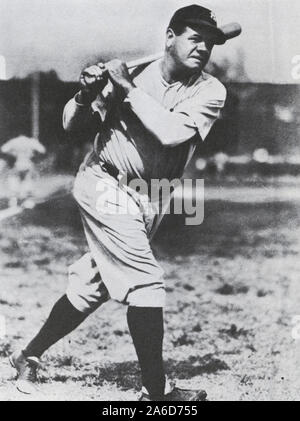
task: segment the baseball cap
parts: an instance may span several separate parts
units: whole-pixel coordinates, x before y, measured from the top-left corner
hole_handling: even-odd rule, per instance
[[[221,29],[217,27],[217,22],[216,15],[210,10],[199,5],[193,5],[187,6],[179,9],[175,12],[170,22],[169,27],[179,23],[183,24],[196,26],[206,31],[214,40],[215,44],[220,45],[224,44],[226,41],[225,35]]]

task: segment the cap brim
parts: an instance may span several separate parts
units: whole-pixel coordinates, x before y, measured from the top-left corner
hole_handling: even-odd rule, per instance
[[[188,25],[192,25],[196,27],[198,27],[202,30],[205,30],[213,42],[217,45],[223,45],[226,41],[226,37],[223,31],[219,28],[205,21],[202,21],[198,19],[194,19],[192,18],[184,21]]]

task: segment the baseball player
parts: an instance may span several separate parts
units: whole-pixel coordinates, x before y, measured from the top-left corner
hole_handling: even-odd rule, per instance
[[[224,33],[218,28],[215,15],[209,10],[196,4],[176,10],[167,28],[164,58],[150,64],[138,74],[129,74],[126,64],[118,60],[92,66],[83,71],[80,78],[80,91],[65,106],[63,117],[64,128],[71,133],[93,124],[96,133],[94,147],[82,165],[75,180],[74,195],[79,207],[90,251],[69,268],[69,283],[66,294],[55,305],[42,329],[23,350],[12,355],[11,362],[18,372],[18,389],[25,393],[32,393],[40,357],[52,345],[76,328],[90,314],[110,298],[128,306],[127,321],[141,369],[143,388],[139,399],[143,401],[194,401],[206,399],[205,391],[182,390],[170,384],[165,375],[162,352],[164,331],[163,310],[165,303],[165,290],[162,269],[154,257],[150,244],[151,239],[162,216],[153,210],[157,205],[156,201],[139,192],[120,180],[126,176],[127,180],[142,180],[149,184],[152,179],[169,179],[180,178],[198,143],[204,141],[224,105],[226,94],[224,86],[216,79],[203,71],[210,57],[214,45],[225,43]]]
[[[13,159],[14,163],[8,178],[8,186],[12,195],[8,205],[12,207],[21,204],[25,207],[31,207],[32,201],[28,198],[32,193],[33,184],[32,184],[35,171],[35,165],[33,160],[36,156],[45,154],[47,149],[36,139],[21,135],[6,142],[1,148],[1,152],[10,159]]]

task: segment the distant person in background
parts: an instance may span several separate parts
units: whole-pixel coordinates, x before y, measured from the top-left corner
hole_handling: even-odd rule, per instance
[[[219,152],[215,154],[211,159],[212,162],[215,167],[216,175],[218,177],[223,175],[225,171],[229,159],[228,155],[222,152]]]
[[[27,137],[21,135],[6,142],[1,148],[1,152],[12,164],[8,177],[8,190],[10,198],[9,201],[9,206],[12,207],[20,205],[27,207],[33,207],[34,203],[30,197],[32,195],[33,185],[33,180],[36,170],[35,157],[46,154],[46,148],[36,139]]]

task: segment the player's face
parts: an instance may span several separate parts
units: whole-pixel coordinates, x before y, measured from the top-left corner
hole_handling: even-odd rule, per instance
[[[209,40],[200,30],[193,29],[189,27],[186,27],[184,32],[180,35],[176,35],[171,29],[168,29],[167,36],[167,48],[175,64],[179,67],[183,67],[191,71],[202,71],[209,61],[214,44],[213,41]]]

